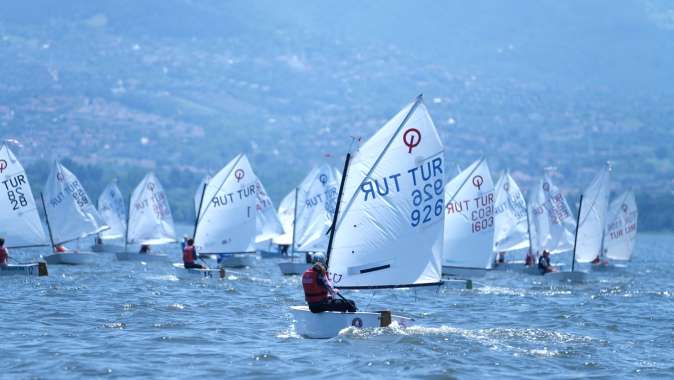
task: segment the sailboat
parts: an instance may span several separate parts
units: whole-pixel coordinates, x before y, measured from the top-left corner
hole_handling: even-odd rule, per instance
[[[294,208],[291,261],[279,263],[279,267],[284,275],[302,274],[309,266],[302,258],[296,261],[297,254],[307,254],[313,252],[326,252],[328,243],[328,233],[334,214],[338,189],[341,178],[341,174],[327,163],[312,169],[296,190],[296,198],[294,204],[298,207]]]
[[[295,214],[296,189],[294,189],[284,197],[278,207],[277,214],[283,230],[282,234],[277,236],[272,239],[273,244],[280,246],[284,245],[289,246],[292,244],[293,240],[292,236],[294,228],[293,229]]]
[[[546,174],[532,191],[529,200],[529,217],[531,240],[531,244],[539,255],[546,249],[553,255],[574,250],[575,231],[577,223],[569,206],[564,196],[548,175]],[[567,281],[581,280],[584,275],[581,271],[576,274],[568,271],[561,271],[545,274],[546,279]]]
[[[494,226],[493,249],[497,254],[521,251],[528,249],[531,244],[529,230],[529,221],[527,213],[527,205],[524,197],[519,187],[508,171],[498,179],[496,186],[494,201]],[[497,269],[526,269],[523,261],[510,260],[505,263],[497,263]]]
[[[633,191],[627,191],[612,202],[609,207],[606,224],[604,238],[604,256],[610,260],[623,261],[628,261],[631,259],[636,240],[638,212],[635,197]]]
[[[251,266],[256,259],[255,254],[257,188],[256,189],[257,178],[246,156],[240,153],[222,169],[208,182],[204,188],[199,210],[195,224],[194,239],[197,252],[201,255],[217,255],[219,266],[224,267],[240,267]]]
[[[55,252],[45,257],[45,261],[49,264],[62,264],[71,265],[90,264],[96,262],[96,255],[91,252],[82,252],[78,250],[60,251],[64,244],[75,241],[79,244],[80,239],[97,234],[109,228],[105,223],[75,175],[58,162],[55,162],[50,173],[45,186],[45,192],[41,196],[51,244]]]
[[[376,289],[436,286],[441,284],[442,250],[443,181],[444,175],[443,146],[420,95],[416,101],[408,105],[389,121],[353,154],[347,154],[327,248],[327,267],[334,285],[341,289]],[[308,338],[329,338],[338,335],[342,329],[352,326],[359,328],[385,327],[394,321],[404,327],[413,323],[413,319],[392,315],[390,311],[370,312],[332,312],[312,313],[307,306],[293,306],[289,309],[294,318],[297,333]]]
[[[26,172],[21,164],[7,145],[3,143],[0,147],[0,236],[6,240],[6,246],[7,250],[47,246],[46,239]],[[9,263],[5,266],[0,266],[0,276],[9,275],[42,276],[48,276],[47,265],[43,261],[23,264]]]
[[[152,173],[148,173],[134,190],[129,201],[129,211],[126,226],[124,252],[116,252],[117,259],[121,261],[162,262],[169,262],[168,255],[155,253],[141,253],[137,251],[129,251],[129,245],[145,245],[150,246],[167,244],[176,242],[174,224],[167,196],[157,177]]]
[[[444,212],[443,275],[468,278],[484,275],[486,270],[491,269],[494,261],[493,246],[494,220],[494,186],[486,160],[482,158],[469,166],[456,176],[444,188]]]
[[[273,202],[266,191],[259,178],[258,178],[255,185],[257,198],[256,205],[256,233],[255,241],[256,249],[263,258],[276,257],[280,257],[280,251],[272,248],[272,243],[274,238],[284,233],[284,231],[274,206]]]
[[[126,227],[126,208],[123,196],[117,185],[116,181],[113,181],[103,190],[98,199],[98,211],[104,221],[110,228],[99,233],[96,242],[92,247],[93,252],[108,252],[112,253],[121,251],[124,249],[122,245],[107,243],[112,241],[125,239]]]
[[[595,260],[599,261],[603,251],[603,245],[604,235],[610,190],[610,166],[607,164],[595,177],[583,193],[584,201],[582,214],[580,214],[577,241],[575,252],[575,260],[579,263],[590,263]]]

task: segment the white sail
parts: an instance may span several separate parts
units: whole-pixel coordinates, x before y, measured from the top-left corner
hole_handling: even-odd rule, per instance
[[[578,229],[578,235],[576,243],[575,256],[577,262],[582,263],[588,263],[601,255],[603,235],[606,219],[610,189],[610,169],[608,165],[600,171],[583,193],[583,201]]]
[[[167,195],[154,173],[148,173],[135,189],[132,195],[130,203],[128,234],[127,237],[128,243],[135,244],[147,244],[151,245],[160,244],[167,244],[175,241],[175,233],[174,224]]]
[[[638,212],[634,193],[630,191],[625,193],[611,203],[608,213],[604,241],[605,255],[608,259],[627,261],[631,258],[636,240]]]
[[[242,253],[255,251],[256,219],[256,183],[257,179],[245,155],[238,155],[211,179],[206,188],[195,234],[195,243],[199,252],[206,253]]]
[[[285,196],[279,205],[277,214],[283,229],[283,234],[273,238],[273,243],[280,245],[291,245],[293,237],[294,216],[295,210],[295,189]]]
[[[329,238],[327,232],[333,220],[338,190],[341,179],[341,174],[329,165],[324,164],[311,170],[299,186],[298,197],[297,219],[295,223],[295,251],[315,251],[326,252]]]
[[[20,247],[40,245],[46,245],[47,241],[26,172],[7,145],[3,144],[0,148],[0,237],[6,238],[6,247]]]
[[[257,234],[255,240],[256,243],[267,241],[279,235],[283,234],[283,228],[277,214],[272,201],[261,182],[258,178],[255,184],[257,200],[256,201],[256,228]]]
[[[494,200],[494,227],[493,250],[496,252],[504,252],[524,249],[529,247],[529,238],[527,212],[527,207],[525,199],[519,187],[507,171],[499,180],[496,185]]]
[[[199,212],[199,208],[201,204],[202,200],[202,195],[204,190],[204,186],[208,184],[211,178],[209,175],[206,175],[201,181],[195,192],[194,203],[195,216]]]
[[[105,223],[110,227],[108,230],[102,231],[99,235],[101,239],[119,239],[124,238],[126,230],[126,208],[124,200],[120,190],[115,182],[111,182],[103,191],[98,198],[98,210]]]
[[[546,175],[534,190],[530,200],[531,209],[530,220],[532,227],[536,231],[534,245],[537,249],[539,253],[543,250],[547,250],[551,253],[558,253],[572,250],[574,241],[575,229],[576,222],[566,200],[560,190],[551,182],[550,178]]]
[[[530,248],[530,252],[533,256],[537,256],[541,254],[541,250],[538,241],[539,243],[538,233],[536,229],[536,220],[537,216],[534,210],[533,205],[537,196],[537,190],[533,190],[528,193],[527,211],[529,220],[528,221],[528,229]]]
[[[44,193],[46,210],[54,244],[60,244],[98,233],[108,228],[76,176],[59,163],[55,162],[47,180]]]
[[[445,186],[444,195],[445,199],[444,236],[444,257],[443,266],[476,269],[490,269],[493,262],[493,243],[494,221],[493,209],[494,201],[494,186],[487,163],[483,158],[475,162],[455,177]]]
[[[442,241],[443,180],[444,176],[443,146],[421,96],[415,102],[407,106],[389,121],[354,154],[348,169],[342,193],[342,201],[334,233],[332,249],[328,258],[329,270],[336,286],[344,288],[395,287],[437,284],[441,279]]]

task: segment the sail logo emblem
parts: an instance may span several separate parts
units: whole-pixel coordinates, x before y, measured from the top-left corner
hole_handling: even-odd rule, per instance
[[[6,160],[2,159],[1,161],[0,159],[0,173],[2,173],[8,166],[8,164]]]
[[[484,180],[482,176],[480,175],[475,175],[472,180],[472,184],[476,187],[477,187],[478,191],[481,190],[481,187],[484,182]]]
[[[358,328],[362,328],[363,324],[363,322],[361,318],[354,318],[351,323],[352,326]]]
[[[506,192],[509,192],[510,187],[509,184],[510,183],[505,183],[503,187]]]
[[[65,178],[64,179],[64,174],[61,172],[57,172],[57,173],[56,177],[59,182],[63,182]]]
[[[326,184],[328,180],[327,175],[323,174],[322,173],[319,177],[320,182],[324,185],[326,185]]]
[[[628,211],[628,207],[627,204],[623,203],[621,206],[622,211],[625,213],[629,212]]]
[[[154,192],[155,188],[155,184],[151,182],[147,184],[147,186],[150,191]]]
[[[404,132],[403,137],[403,142],[408,148],[408,153],[412,153],[413,148],[417,147],[420,143],[421,139],[421,134],[419,130],[415,128],[410,128]]]
[[[543,185],[543,190],[547,192],[550,190],[550,184],[546,182],[544,182]]]
[[[235,177],[237,181],[237,184],[242,179],[245,177],[245,171],[242,169],[237,169],[235,172]]]

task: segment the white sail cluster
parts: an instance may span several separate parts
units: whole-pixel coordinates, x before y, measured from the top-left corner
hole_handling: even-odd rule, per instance
[[[47,245],[47,239],[39,215],[27,175],[23,167],[6,144],[1,144],[0,149],[0,237],[6,238],[6,246],[11,248],[32,246]]]
[[[485,269],[491,268],[493,261],[494,203],[494,186],[486,160],[482,159],[475,162],[462,171],[447,184],[444,189],[444,259],[443,266],[452,268]]]
[[[44,191],[45,211],[49,220],[54,244],[61,244],[98,233],[109,228],[106,224],[75,175],[59,163],[55,162],[47,180]]]
[[[126,208],[124,200],[120,190],[115,182],[112,182],[103,190],[98,199],[98,211],[105,223],[110,229],[103,231],[99,234],[101,239],[120,239],[125,237],[126,229]]]
[[[370,288],[412,286],[436,284],[440,281],[442,260],[443,183],[444,177],[443,146],[421,96],[415,102],[407,106],[389,121],[354,154],[348,167],[342,193],[341,203],[333,235],[332,247],[328,255],[328,264],[335,286],[343,288]]]
[[[127,242],[133,244],[143,244],[154,245],[170,243],[175,241],[175,233],[174,224],[167,196],[159,181],[153,173],[148,173],[135,189],[132,194],[129,207],[129,220],[127,236]]]

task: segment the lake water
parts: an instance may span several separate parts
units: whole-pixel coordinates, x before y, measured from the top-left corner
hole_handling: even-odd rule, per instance
[[[282,277],[275,259],[260,259],[253,268],[240,270],[223,280],[179,280],[170,265],[116,262],[111,254],[101,254],[100,264],[88,267],[49,266],[50,277],[26,281],[23,277],[0,277],[3,298],[0,304],[0,378],[67,378],[190,377],[343,378],[350,377],[479,378],[674,378],[674,236],[640,234],[634,259],[624,270],[590,274],[588,284],[555,288],[543,284],[540,277],[508,272],[492,272],[478,281],[479,288],[468,290],[446,286],[439,289],[349,292],[361,309],[392,308],[396,313],[416,318],[418,326],[407,329],[345,330],[336,338],[325,340],[307,340],[295,335],[288,306],[304,302],[299,277]],[[22,261],[39,255],[39,251],[12,252]],[[175,247],[171,253],[176,262],[180,257]]]

